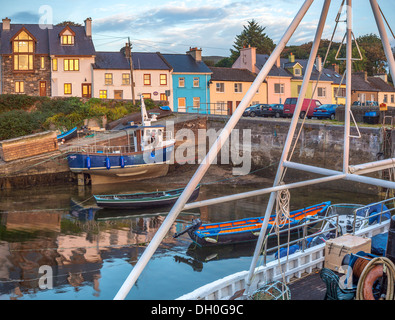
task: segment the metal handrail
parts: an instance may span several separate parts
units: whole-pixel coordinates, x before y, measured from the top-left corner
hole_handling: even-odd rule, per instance
[[[282,244],[272,247],[268,248],[268,243],[269,237],[274,234],[267,234],[264,243],[265,243],[263,253],[263,265],[266,266],[267,262],[267,256],[270,255],[269,252],[275,252],[284,247],[289,247],[295,244],[302,242],[301,250],[303,253],[306,248],[306,241],[308,237],[314,236],[318,236],[324,234],[330,233],[331,231],[335,231],[335,238],[338,234],[338,229],[339,215],[334,215],[329,217],[324,217],[320,219],[316,220],[305,220],[304,225],[299,225],[289,228],[280,230],[278,233],[278,238],[282,234],[290,232],[294,230],[302,228],[303,236],[293,240],[287,241],[286,243]],[[307,227],[310,225],[314,225],[321,222],[328,222],[329,219],[334,219],[332,218],[336,217],[336,225],[332,228],[327,229],[324,231],[321,230],[312,234],[307,234]]]

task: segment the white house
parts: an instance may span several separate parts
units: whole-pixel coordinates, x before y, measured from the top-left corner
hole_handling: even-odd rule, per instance
[[[131,70],[129,60],[122,52],[97,52],[95,63],[93,66],[93,97],[108,99],[132,99]],[[134,98],[137,99],[142,95],[155,101],[169,101],[172,109],[171,100],[167,99],[172,85],[171,80],[171,73],[172,69],[159,53],[145,53],[132,53],[133,68]]]

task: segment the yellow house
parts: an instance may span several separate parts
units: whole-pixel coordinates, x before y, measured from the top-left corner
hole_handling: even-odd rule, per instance
[[[305,97],[319,100],[323,104],[331,104],[336,103],[336,99],[340,101],[340,98],[336,98],[336,94],[340,76],[340,75],[329,69],[323,68],[322,63],[322,59],[318,56],[314,67],[312,71]],[[302,59],[295,60],[295,58],[291,52],[286,63],[283,63],[283,67],[292,75],[291,82],[291,97],[298,97],[301,89],[304,75],[304,69],[306,68],[308,60]],[[342,89],[338,92],[342,95]]]
[[[210,90],[210,114],[222,114],[231,115],[235,110],[252,84],[257,75],[246,69],[231,68],[213,67],[209,67],[213,73],[209,82]],[[267,103],[267,83],[263,82],[258,89],[251,102],[251,105]]]

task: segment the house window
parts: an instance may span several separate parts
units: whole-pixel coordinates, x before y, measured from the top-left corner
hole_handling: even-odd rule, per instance
[[[115,90],[114,93],[114,99],[119,100],[123,99],[123,90]]]
[[[346,88],[337,88],[335,92],[336,97],[345,97],[346,95]]]
[[[22,93],[26,92],[24,90],[24,82],[22,81],[15,81],[15,93]]]
[[[300,94],[301,89],[302,85],[298,85],[297,88],[297,93]]]
[[[391,95],[391,103],[394,103],[395,102],[394,95]]]
[[[147,86],[151,85],[151,75],[149,74],[144,74],[143,78],[143,82],[145,86]]]
[[[388,95],[386,94],[384,94],[384,98],[383,102],[386,103],[388,103]]]
[[[165,74],[160,74],[160,85],[167,85],[167,75]]]
[[[61,44],[64,45],[74,45],[74,36],[72,35],[64,35],[62,36],[61,37]]]
[[[64,71],[79,71],[79,59],[64,59]]]
[[[326,97],[326,88],[324,87],[318,87],[318,97]]]
[[[198,77],[194,77],[193,80],[193,87],[199,87],[200,86],[199,82],[199,78]]]
[[[193,107],[196,108],[200,108],[200,97],[193,97]]]
[[[274,92],[277,94],[284,94],[284,84],[280,83],[276,83],[275,85],[274,83]]]
[[[52,70],[54,71],[58,71],[58,59],[56,58],[55,57],[52,61]]]
[[[113,83],[113,74],[111,73],[105,73],[105,85],[112,85]]]
[[[149,93],[144,93],[142,94],[143,98],[144,99],[151,99],[151,94]]]
[[[180,79],[179,77],[178,86],[181,87],[185,87],[185,78],[181,77]]]
[[[64,86],[64,94],[67,95],[71,95],[72,93],[72,84],[70,83],[65,83]]]
[[[242,91],[242,83],[235,83],[234,86],[234,92],[237,93],[241,93]]]
[[[222,92],[226,91],[224,89],[224,83],[216,83],[216,92],[224,93]]]
[[[217,101],[216,105],[216,109],[217,111],[221,111],[221,113],[224,109],[225,111],[225,105],[226,107],[225,101]]]
[[[294,75],[297,76],[301,76],[301,69],[297,68],[295,68],[294,71]]]
[[[33,38],[29,36],[27,32],[23,31],[13,40],[14,67],[14,70],[19,71],[28,71],[33,70],[34,43]]]
[[[103,99],[107,99],[107,90],[100,90],[99,93],[99,98]]]
[[[163,101],[167,101],[168,99],[167,100],[167,95],[165,93],[161,93],[160,96],[160,100]]]
[[[128,73],[123,73],[122,76],[122,85],[129,85],[130,83],[130,74]]]
[[[41,70],[45,69],[45,57],[40,57],[40,68]]]

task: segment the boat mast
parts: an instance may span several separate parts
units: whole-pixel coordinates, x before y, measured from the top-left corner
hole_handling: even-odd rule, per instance
[[[123,300],[127,295],[135,283],[156,250],[190,197],[192,193],[201,180],[220,150],[241,117],[243,113],[250,103],[259,87],[264,80],[283,50],[313,2],[315,0],[306,0],[276,47],[263,67],[240,103],[215,142],[212,146],[204,159],[179,198],[173,207],[149,244],[114,298],[116,300]]]

